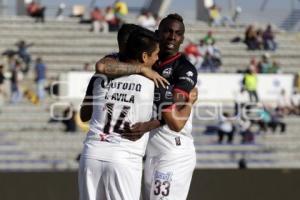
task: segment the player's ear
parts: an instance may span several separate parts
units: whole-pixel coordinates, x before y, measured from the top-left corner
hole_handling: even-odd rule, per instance
[[[146,63],[148,60],[148,56],[147,52],[143,52],[142,55],[142,59],[143,63]]]

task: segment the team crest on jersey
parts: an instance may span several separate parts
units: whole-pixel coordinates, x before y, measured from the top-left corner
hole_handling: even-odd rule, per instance
[[[168,78],[171,76],[172,72],[172,68],[168,68],[164,69],[162,73],[163,77]]]
[[[179,145],[180,147],[181,143],[180,137],[175,137],[175,142],[178,147]]]
[[[185,74],[189,77],[192,77],[194,75],[192,71],[189,71]]]

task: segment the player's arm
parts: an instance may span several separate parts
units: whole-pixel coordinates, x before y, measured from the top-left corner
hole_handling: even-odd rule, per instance
[[[159,84],[165,87],[165,86],[169,84],[169,83],[166,79],[161,76],[156,72],[151,69],[141,65],[137,65],[120,62],[118,59],[111,57],[104,57],[96,63],[95,69],[96,73],[100,74],[104,74],[109,77],[113,78],[123,76],[135,74],[140,74],[154,81],[155,85],[158,87]]]
[[[147,122],[139,122],[135,124],[131,127],[130,128],[126,133],[122,134],[122,137],[128,139],[132,141],[135,141],[141,138],[145,133],[157,128],[161,126],[161,122],[159,120],[153,119]]]
[[[92,115],[93,109],[93,89],[94,81],[96,80],[96,76],[93,76],[90,80],[88,85],[84,99],[81,105],[80,112],[80,118],[82,122],[86,122],[90,120]]]
[[[186,102],[182,103],[175,103],[162,111],[162,115],[163,119],[170,129],[176,132],[180,132],[185,125],[191,113],[192,108],[193,104],[197,101],[198,96],[198,92],[197,88],[193,88],[195,89],[192,89]]]

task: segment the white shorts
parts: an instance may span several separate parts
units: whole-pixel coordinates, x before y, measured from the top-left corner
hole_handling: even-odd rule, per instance
[[[144,200],[185,200],[187,197],[193,173],[196,163],[196,154],[193,150],[189,154],[183,155],[178,154],[168,155],[163,155],[156,157],[147,157],[145,162],[144,173],[145,188],[144,195]]]
[[[139,200],[141,188],[142,167],[135,164],[137,163],[117,163],[98,160],[81,157],[80,161],[79,174],[79,190],[80,200]]]

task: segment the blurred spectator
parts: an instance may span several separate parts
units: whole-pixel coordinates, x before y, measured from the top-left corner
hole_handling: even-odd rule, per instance
[[[277,103],[277,107],[279,110],[281,112],[286,115],[286,114],[290,114],[292,110],[292,105],[291,98],[288,97],[285,90],[283,89],[282,89],[278,98]]]
[[[203,56],[205,55],[207,50],[207,46],[206,46],[204,41],[202,38],[200,41],[199,39],[198,51],[202,57]]]
[[[64,19],[64,15],[63,14],[66,7],[67,6],[63,3],[60,3],[58,9],[56,13],[56,18],[58,21],[62,21]]]
[[[220,66],[221,66],[220,60],[216,57],[215,57],[208,51],[207,51],[204,57],[203,61],[201,65],[200,71],[205,72],[216,72],[218,71]]]
[[[273,112],[269,112],[271,113],[271,120],[268,125],[271,129],[273,133],[276,132],[277,127],[280,126],[280,132],[283,133],[285,132],[286,128],[286,122],[285,124],[283,120],[284,116],[284,112],[283,114],[279,108],[276,108]]]
[[[296,90],[295,89],[291,97],[291,101],[293,113],[297,115],[300,115],[300,93]]]
[[[4,84],[5,79],[4,72],[4,67],[1,63],[0,66],[0,95],[4,98],[8,97],[7,96],[7,94]]]
[[[244,76],[243,81],[243,86],[246,90],[248,92],[249,96],[251,102],[258,102],[259,100],[259,98],[257,92],[257,87],[258,81],[256,72],[252,70],[247,70],[247,71]]]
[[[255,139],[255,132],[253,130],[253,126],[251,121],[245,118],[241,118],[239,121],[239,132],[242,138],[241,141],[242,144],[246,144],[253,143]]]
[[[70,106],[66,108],[63,112],[64,121],[63,119],[62,122],[65,126],[65,132],[76,132],[77,128],[75,118],[77,113],[76,112],[73,105],[70,105]]]
[[[197,45],[195,45],[195,44],[191,42],[185,47],[184,52],[190,62],[195,66],[197,70],[199,70],[203,61],[203,59],[201,55],[198,50]]]
[[[37,90],[37,95],[40,101],[44,99],[45,95],[45,91],[46,73],[46,66],[43,62],[41,58],[37,58],[36,60],[35,71],[36,78],[35,78]]]
[[[251,57],[249,68],[248,69],[255,72],[256,73],[260,72],[259,71],[258,66],[258,64],[255,57],[253,57],[252,59]]]
[[[271,68],[269,69],[269,73],[280,73],[282,72],[281,68],[282,70],[282,67],[280,67],[280,63],[277,61],[273,61]]]
[[[154,17],[151,12],[150,12],[146,10],[142,9],[141,13],[140,14],[137,19],[137,24],[141,26],[150,30],[155,30],[156,26],[156,21]]]
[[[263,30],[259,28],[258,30],[257,28],[257,35],[256,33],[257,43],[257,50],[263,50],[263,42],[264,44],[263,37]]]
[[[272,29],[271,25],[268,25],[266,29],[263,33],[263,41],[264,49],[267,50],[275,51],[277,48],[277,43],[275,41],[275,35]]]
[[[34,18],[36,18],[36,22],[40,22],[39,21],[43,23],[45,22],[45,12],[46,8],[42,6],[38,3],[34,1],[33,1],[27,5],[27,11],[28,15]]]
[[[256,31],[254,26],[253,25],[249,25],[246,29],[245,33],[245,37],[244,41],[247,46],[248,50],[255,50],[259,49],[259,45],[257,37],[257,31]]]
[[[109,7],[106,7],[105,11],[105,15],[104,17],[106,22],[108,23],[109,27],[109,31],[117,31],[119,28],[119,24],[117,19],[116,19],[114,11],[112,7],[111,6],[107,6]]]
[[[91,71],[91,68],[90,63],[86,62],[85,64],[84,62],[83,70],[86,71]]]
[[[230,145],[233,141],[233,138],[235,130],[234,124],[232,122],[230,118],[229,120],[229,114],[226,112],[224,112],[223,115],[220,120],[219,123],[218,138],[219,136],[218,142],[220,145],[223,141],[224,134],[225,135],[227,135],[228,139],[227,141]]]
[[[96,7],[91,11],[90,15],[92,23],[92,31],[96,33],[102,32],[107,33],[108,31],[108,24],[105,20],[104,16],[102,14],[101,10],[97,7]]]
[[[126,2],[118,0],[116,0],[114,4],[114,9],[115,15],[117,19],[118,20],[120,25],[123,25],[121,24],[125,23],[125,18],[128,13],[128,7],[126,3]]]
[[[268,126],[271,121],[272,117],[271,119],[271,115],[270,113],[265,106],[261,106],[263,107],[258,108],[258,112],[257,112],[259,117],[260,118],[256,121],[259,126],[261,131],[266,132],[268,130]]]
[[[27,74],[30,68],[31,60],[31,56],[29,52],[28,53],[28,48],[34,45],[32,44],[34,43],[30,43],[28,44],[23,40],[22,40],[16,43],[17,48],[18,46],[18,50],[17,52],[18,56],[22,59],[25,64],[25,68],[23,70],[24,73]]]
[[[227,26],[227,25],[231,26],[235,25],[235,21],[233,20],[236,20],[241,11],[241,8],[239,7],[237,7],[235,13],[232,17],[224,16],[221,15],[221,8],[219,7],[215,4],[213,4],[209,9],[209,24],[213,26]]]
[[[294,83],[293,84],[294,88],[298,91],[300,91],[300,72],[296,73],[294,75],[294,82],[293,80]]]
[[[20,62],[16,60],[15,63],[15,64],[11,72],[11,97],[10,102],[13,104],[17,103],[22,99],[22,95],[20,87],[20,82],[22,79],[21,67],[21,63]]]
[[[213,36],[213,35],[212,31],[208,31],[207,35],[203,38],[204,43],[209,46],[213,46],[216,42],[216,40]]]
[[[268,53],[266,53],[262,55],[261,60],[258,65],[259,71],[261,73],[269,73],[272,69],[272,64],[270,60],[271,60],[270,58],[270,54]]]
[[[234,96],[235,96],[235,101],[234,105],[235,109],[235,116],[240,116],[242,113],[243,109],[244,109],[247,102],[249,102],[249,96],[247,92],[243,86]]]

